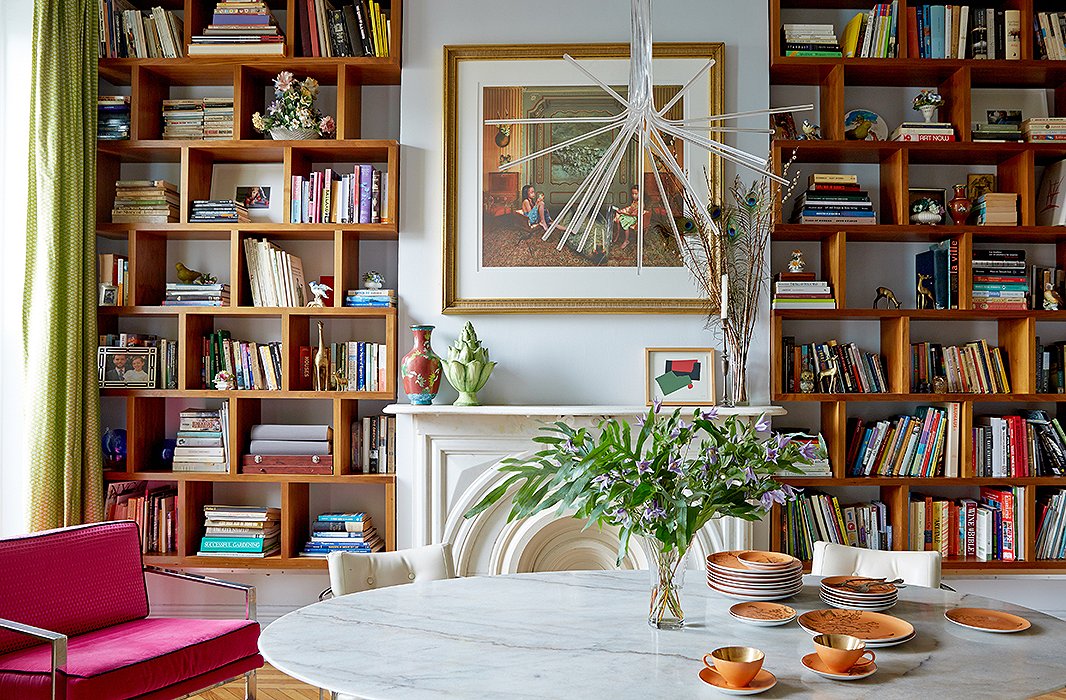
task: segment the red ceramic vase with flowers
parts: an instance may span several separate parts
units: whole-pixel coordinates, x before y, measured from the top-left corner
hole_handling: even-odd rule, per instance
[[[431,335],[434,325],[411,325],[414,338],[414,348],[401,359],[401,377],[404,391],[411,403],[418,405],[429,405],[437,395],[442,377],[442,366],[440,358],[433,351],[431,345]]]

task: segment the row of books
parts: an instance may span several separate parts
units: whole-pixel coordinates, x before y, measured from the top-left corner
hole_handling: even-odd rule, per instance
[[[395,416],[378,415],[365,417],[353,421],[351,425],[351,467],[353,473],[396,473],[396,421]]]
[[[162,101],[163,131],[163,139],[204,140],[227,140],[233,138],[233,97],[209,97],[189,99],[166,99]]]
[[[942,406],[921,406],[916,409],[915,415],[902,415],[895,419],[870,422],[856,418],[850,430],[851,437],[847,447],[846,460],[848,472],[851,476],[927,477],[946,476],[959,476],[960,403],[949,403]]]
[[[263,558],[280,552],[280,509],[271,507],[219,505],[204,505],[205,527],[197,556]]]
[[[994,59],[1017,60],[1021,58],[1021,10],[1007,10],[987,8],[976,8],[966,5],[939,5],[908,6],[908,52],[911,57],[938,59]]]
[[[199,34],[192,36],[192,43],[188,49],[189,55],[215,55],[238,54],[263,55],[285,55],[284,37],[266,2],[247,2],[243,0],[223,0],[216,4],[210,24]]]
[[[806,493],[784,505],[782,540],[784,551],[802,560],[810,560],[813,556],[813,544],[819,540],[875,550],[891,550],[893,540],[893,530],[890,524],[886,505],[879,501],[842,506],[837,496],[821,493]]]
[[[203,337],[202,352],[203,373],[202,375],[204,389],[215,389],[214,378],[219,371],[226,370],[234,376],[237,390],[264,390],[279,391],[282,387],[282,351],[280,342],[257,343],[253,341],[233,340],[229,330],[216,330],[211,334]]]
[[[357,164],[353,173],[342,175],[331,169],[313,172],[307,177],[293,175],[291,186],[290,223],[380,223],[383,217],[382,208],[384,184],[384,174],[370,164]]]
[[[822,343],[796,344],[793,336],[787,336],[782,339],[782,350],[783,386],[788,393],[883,393],[889,391],[881,355],[864,351],[853,343],[840,344],[835,339]]]
[[[845,26],[842,43],[843,55],[848,58],[877,58],[896,57],[898,53],[898,21],[899,11],[898,2],[875,4],[870,11],[857,13]]]
[[[1066,342],[1061,341],[1045,345],[1041,341],[1041,337],[1036,337],[1036,344],[1035,389],[1036,393],[1045,394],[1053,393],[1058,394],[1066,393]]]
[[[959,245],[957,239],[951,239],[930,245],[928,250],[915,255],[916,305],[920,308],[951,309],[959,309]]]
[[[1039,12],[1034,14],[1034,55],[1041,60],[1066,60],[1066,12]]]
[[[1056,493],[1050,494],[1038,504],[1037,537],[1035,547],[1035,559],[1066,559],[1066,489],[1061,489]]]
[[[129,262],[127,256],[121,254],[107,253],[98,253],[97,280],[102,291],[108,288],[113,288],[113,294],[101,294],[97,303],[101,306],[123,306],[128,305],[129,299],[128,268]]]
[[[324,513],[317,516],[311,527],[310,537],[303,549],[302,555],[310,557],[326,557],[332,552],[369,553],[381,551],[384,547],[384,542],[373,527],[370,515],[365,513]]]
[[[1020,410],[1017,415],[997,416],[981,416],[974,419],[973,436],[973,464],[975,476],[998,478],[1018,477],[1059,476],[1066,475],[1066,436],[1057,418],[1053,419],[1044,410]]]
[[[956,140],[954,125],[949,122],[902,122],[890,135],[890,140],[909,142],[952,142]]]
[[[384,3],[373,0],[358,0],[335,7],[329,0],[297,0],[298,21],[302,53],[306,57],[388,57],[391,32],[391,23],[388,13],[381,8]]]
[[[194,200],[191,204],[189,219],[189,223],[245,223],[250,221],[245,205],[235,200]]]
[[[186,408],[180,412],[172,465],[173,472],[201,472],[224,473],[228,472],[228,446],[229,412],[228,401],[223,401],[220,409]]]
[[[98,115],[97,140],[130,140],[130,96],[117,95],[105,96],[98,96]]]
[[[246,261],[252,297],[253,305],[259,307],[302,307],[307,303],[306,286],[301,258],[285,251],[266,239],[258,240],[247,238],[244,242]]]
[[[118,180],[115,185],[116,191],[112,214],[112,223],[163,223],[178,222],[180,206],[177,186],[165,180]]]
[[[911,390],[916,393],[1010,394],[1009,368],[1005,350],[988,344],[987,340],[981,339],[960,345],[945,346],[939,343],[919,342],[911,344]]]
[[[841,50],[832,24],[786,24],[782,28],[782,48],[784,56],[825,57],[841,57]]]
[[[182,19],[175,12],[154,6],[150,12],[141,12],[128,0],[99,0],[99,58],[178,58],[184,55],[184,28]]]
[[[225,283],[205,284],[167,283],[165,289],[162,305],[167,306],[212,306],[216,307],[229,306],[230,302],[230,285]]]
[[[975,249],[972,254],[973,308],[985,310],[1025,310],[1029,308],[1029,287],[1026,270],[1026,252],[1021,249]]]
[[[392,289],[348,289],[344,301],[344,306],[349,307],[370,307],[393,308],[397,306],[396,290]]]
[[[373,392],[384,391],[387,385],[388,355],[387,345],[382,343],[355,341],[330,343],[323,348],[326,352],[326,391],[366,391]],[[318,348],[310,346],[300,346],[298,383],[301,390],[314,390],[314,358]]]
[[[816,224],[841,224],[856,225],[876,223],[876,215],[868,192],[861,189],[855,174],[814,173],[808,176],[808,189],[798,197],[795,203],[791,223]]]
[[[152,486],[143,481],[109,482],[105,499],[105,519],[110,521],[119,520],[132,520],[137,524],[143,554],[169,554],[177,551],[177,516],[176,512],[177,488],[174,484]]]
[[[1023,487],[990,488],[981,486],[978,499],[965,498],[953,500],[913,494],[909,506],[909,528],[908,549],[920,551],[939,551],[943,557],[965,557],[982,561],[996,560],[1013,561],[1027,558],[1024,543],[1025,501]]]

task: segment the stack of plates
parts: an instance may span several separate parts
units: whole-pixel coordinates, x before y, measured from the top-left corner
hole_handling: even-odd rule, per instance
[[[707,558],[708,585],[717,592],[734,599],[753,601],[771,601],[790,597],[798,593],[802,588],[803,567],[800,561],[790,556],[774,552],[758,552],[750,550],[718,552]]]
[[[892,584],[854,576],[834,576],[824,578],[821,582],[820,595],[822,602],[834,607],[859,610],[878,611],[886,610],[896,605],[898,594],[897,588]]]
[[[805,613],[799,616],[798,621],[801,627],[812,635],[825,634],[844,634],[853,636],[865,641],[867,647],[890,647],[907,642],[915,636],[915,630],[911,624],[898,618],[878,612],[834,609],[822,609]]]

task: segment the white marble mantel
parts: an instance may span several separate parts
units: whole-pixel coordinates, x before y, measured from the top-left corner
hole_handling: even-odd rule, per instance
[[[635,417],[647,412],[648,406],[572,405],[514,405],[463,407],[436,405],[393,404],[384,411],[397,417],[397,546],[401,548],[441,542],[451,543],[459,575],[524,573],[538,571],[615,568],[617,537],[612,529],[585,528],[585,523],[549,510],[518,522],[507,523],[508,502],[506,498],[474,519],[466,520],[462,515],[503,480],[495,466],[506,457],[531,453],[534,445],[531,440],[544,425],[561,419],[577,427],[593,426],[604,417]],[[698,534],[692,558],[695,563],[715,550],[752,547],[754,530],[751,523],[729,519],[710,523]],[[718,408],[719,418],[735,415],[750,419],[785,415],[785,409],[775,406]],[[621,568],[646,568],[647,560],[640,548],[632,548]]]

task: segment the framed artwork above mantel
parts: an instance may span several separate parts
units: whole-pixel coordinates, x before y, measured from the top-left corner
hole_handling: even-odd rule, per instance
[[[546,231],[615,136],[611,131],[540,158],[509,167],[510,161],[587,133],[598,125],[587,123],[487,125],[484,120],[612,116],[620,111],[618,103],[562,58],[568,53],[625,97],[629,68],[629,44],[445,46],[443,313],[709,313],[708,303],[679,259],[649,159],[639,157],[636,144],[630,146],[587,235],[570,235],[563,244],[562,225],[545,238]],[[663,115],[674,120],[723,112],[724,43],[673,43],[654,46],[655,103],[663,106],[712,58],[716,65]],[[707,197],[705,170],[721,183],[722,162],[678,140],[668,145]],[[636,266],[637,229],[641,183],[644,195],[644,240],[641,269]],[[684,208],[670,197],[670,209],[676,213]]]

